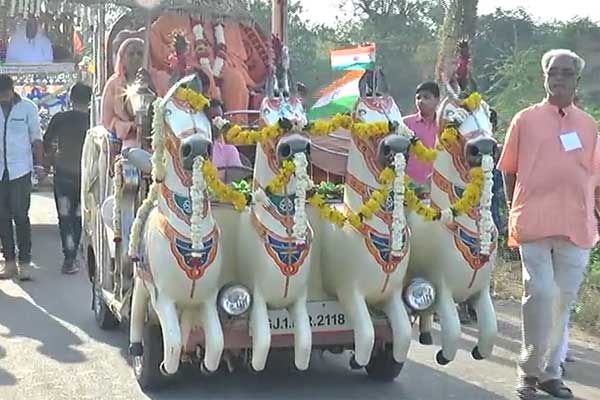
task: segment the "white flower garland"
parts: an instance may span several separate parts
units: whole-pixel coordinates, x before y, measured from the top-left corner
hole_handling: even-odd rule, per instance
[[[301,244],[305,244],[308,228],[308,221],[305,207],[306,203],[306,191],[310,189],[312,185],[312,183],[307,173],[308,163],[305,153],[301,152],[294,155],[296,189],[295,190],[296,197],[295,201],[294,224],[292,228],[292,234]]]
[[[114,241],[120,241],[122,233],[121,214],[121,206],[123,190],[123,163],[122,159],[118,159],[114,165],[113,188],[113,194],[114,198],[113,209],[113,221]]]
[[[194,159],[192,177],[191,197],[192,207],[191,226],[192,256],[196,257],[202,249],[202,238],[203,224],[206,220],[205,215],[203,215],[203,211],[205,198],[205,194],[207,189],[207,185],[202,172],[202,166],[204,162],[204,157],[199,156]]]
[[[480,200],[480,216],[479,227],[480,235],[481,255],[491,255],[492,235],[494,223],[491,211],[492,198],[493,194],[493,175],[494,161],[492,155],[484,155],[482,158],[482,168],[484,175],[484,183]]]
[[[230,124],[230,121],[220,116],[217,116],[212,119],[212,125],[219,131],[221,131],[226,125]]]
[[[164,124],[164,109],[162,106],[160,97],[154,103],[154,116],[152,126],[153,133],[152,144],[154,152],[152,156],[152,170],[153,182],[150,187],[148,195],[139,208],[131,228],[128,256],[135,260],[139,260],[138,249],[143,226],[151,211],[154,207],[158,198],[158,185],[164,180],[166,172],[165,157],[164,138],[162,131]]]
[[[404,205],[404,198],[405,188],[404,181],[406,162],[404,155],[401,153],[397,153],[394,157],[394,164],[395,176],[393,184],[394,204],[392,215],[391,238],[391,247],[392,253],[397,253],[401,251],[404,245],[403,236],[406,224]]]
[[[217,47],[220,45],[225,45],[226,43],[224,29],[224,25],[220,23],[215,26],[214,30]],[[221,77],[222,71],[225,64],[224,59],[217,55],[212,69],[214,77],[219,78]]]

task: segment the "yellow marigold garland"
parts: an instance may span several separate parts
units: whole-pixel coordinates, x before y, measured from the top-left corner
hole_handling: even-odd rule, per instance
[[[357,122],[353,123],[350,129],[352,135],[357,136],[363,138],[373,138],[385,135],[390,132],[389,123],[385,121],[377,121],[373,122]]]
[[[416,156],[420,161],[429,162],[433,162],[437,156],[437,152],[435,148],[429,148],[424,145],[420,138],[416,138],[413,142],[410,147],[410,152]]]
[[[477,109],[481,104],[482,98],[479,92],[472,92],[467,98],[462,101],[462,106],[466,107],[471,112]]]
[[[308,199],[308,203],[316,208],[318,208],[321,216],[325,219],[341,227],[343,226],[347,219],[345,215],[334,207],[327,205],[322,195],[317,192]]]
[[[393,169],[388,167],[381,171],[379,181],[382,186],[378,190],[374,191],[369,199],[361,205],[358,214],[350,211],[345,215],[334,207],[326,204],[322,196],[317,193],[312,196],[308,199],[308,203],[319,209],[320,213],[322,217],[339,226],[343,226],[347,222],[357,230],[363,229],[363,219],[370,219],[375,213],[381,209],[381,204],[386,201],[392,184],[395,177],[395,173]]]
[[[480,167],[470,169],[470,182],[467,184],[462,196],[451,205],[451,209],[454,216],[458,216],[464,214],[477,205],[479,201],[484,180],[484,174]],[[440,211],[430,206],[425,206],[416,195],[413,189],[408,188],[409,177],[405,177],[406,188],[405,191],[405,199],[407,206],[421,216],[427,221],[431,221],[439,219],[441,215]]]
[[[309,128],[309,132],[314,135],[323,136],[327,135],[341,128],[350,129],[354,123],[353,119],[350,115],[336,114],[331,119],[327,120],[317,120],[313,122]]]
[[[362,122],[355,122],[350,115],[337,114],[328,120],[315,120],[308,129],[309,133],[314,135],[321,136],[327,135],[341,128],[350,130],[353,135],[365,138],[370,138],[382,136],[388,134],[390,131],[388,121]]]
[[[267,183],[266,189],[273,193],[282,194],[284,187],[288,182],[291,176],[295,171],[295,165],[293,161],[289,160],[285,160],[282,165],[277,174],[269,183]]]
[[[460,135],[456,127],[451,126],[447,126],[441,133],[440,136],[440,140],[441,144],[446,145],[450,145],[456,141]]]
[[[210,102],[203,94],[194,90],[190,88],[183,87],[179,87],[176,91],[175,96],[176,99],[187,102],[190,107],[196,112],[203,111]]]
[[[228,143],[239,145],[245,145],[249,144],[262,143],[271,138],[274,138],[280,135],[283,131],[277,122],[275,124],[266,126],[259,130],[246,130],[238,125],[233,125],[228,128],[224,135],[225,139]]]
[[[207,185],[215,194],[219,201],[231,203],[237,211],[243,211],[247,204],[246,196],[242,192],[238,191],[221,181],[218,177],[218,172],[216,167],[209,160],[205,160],[202,166],[202,171]]]

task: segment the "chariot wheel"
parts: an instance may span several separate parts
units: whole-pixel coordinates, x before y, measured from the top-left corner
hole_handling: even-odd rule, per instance
[[[399,363],[395,361],[393,356],[392,345],[390,344],[381,349],[375,351],[365,369],[369,377],[370,378],[377,381],[390,382],[397,378],[402,370],[405,363]]]
[[[145,322],[142,343],[142,354],[133,357],[133,363],[134,373],[140,387],[144,391],[151,391],[159,389],[165,386],[169,381],[169,377],[164,374],[161,370],[161,366],[163,359],[163,339],[160,325],[151,323],[149,320]]]
[[[96,322],[100,329],[105,330],[111,330],[115,329],[119,326],[120,322],[110,309],[103,298],[100,280],[98,275],[100,272],[96,267],[93,285],[93,309]]]

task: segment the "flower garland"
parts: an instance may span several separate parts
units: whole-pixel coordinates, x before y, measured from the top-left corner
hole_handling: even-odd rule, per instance
[[[114,166],[113,189],[114,200],[113,209],[113,218],[114,242],[117,243],[121,241],[122,230],[121,217],[121,209],[123,181],[122,171],[123,167],[123,162],[121,158],[115,162]]]
[[[480,208],[481,206],[479,223],[481,252],[482,255],[491,255],[492,235],[494,224],[491,208],[493,192],[493,173],[494,161],[492,155],[484,155],[482,159],[482,170],[484,177],[483,189],[481,195]]]
[[[454,217],[464,214],[477,205],[479,201],[484,181],[484,175],[481,167],[475,167],[470,170],[471,181],[466,186],[462,196],[458,199],[449,208],[440,211],[430,206],[425,206],[417,196],[413,190],[407,188],[405,192],[406,205],[411,209],[415,211],[427,221],[440,220],[443,222],[449,222]],[[409,182],[408,177],[405,177],[405,185]]]
[[[203,94],[190,88],[180,87],[176,90],[175,97],[177,99],[186,102],[194,112],[202,112],[205,108],[210,102]]]
[[[415,136],[411,144],[410,149],[411,154],[414,154],[420,161],[429,162],[433,162],[437,157],[437,150],[434,148],[427,148],[419,137]]]
[[[158,98],[154,103],[154,116],[152,124],[152,130],[153,134],[152,139],[153,154],[151,159],[152,163],[152,173],[153,181],[151,185],[147,196],[138,209],[131,228],[129,247],[129,256],[135,261],[139,261],[139,257],[138,252],[141,232],[144,224],[157,201],[159,195],[158,186],[165,178],[166,173],[165,150],[165,139],[162,133],[164,122],[164,109],[161,103],[162,99]]]
[[[223,23],[220,23],[215,26],[214,31],[215,39],[217,47],[217,55],[214,62],[212,70],[214,77],[218,79],[220,78],[225,64],[226,50],[226,42]]]
[[[307,173],[308,165],[306,154],[303,152],[295,153],[293,163],[295,167],[296,188],[295,192],[296,196],[295,201],[295,207],[293,219],[294,223],[292,229],[292,235],[297,239],[300,244],[304,244],[306,241],[306,237],[308,229],[308,221],[305,208],[306,202],[306,193],[313,185],[313,184]]]
[[[406,163],[405,157],[401,152],[394,155],[394,167],[395,175],[393,183],[394,205],[392,213],[391,238],[391,250],[393,253],[397,253],[401,252],[404,245],[404,230],[406,226],[406,221],[404,207],[404,203],[405,183],[404,183]]]
[[[202,166],[202,172],[206,181],[207,186],[212,190],[219,201],[224,202],[231,203],[237,211],[243,211],[245,208],[248,202],[246,195],[221,181],[218,177],[218,170],[209,159],[203,161]]]
[[[232,125],[226,120],[216,116],[213,120],[215,127],[221,126],[221,129],[227,128],[227,130],[224,134],[225,140],[229,143],[237,145],[241,145],[263,143],[271,138],[275,138],[282,134],[283,130],[278,123],[266,126],[259,130],[246,130],[238,125]]]
[[[207,185],[203,175],[202,169],[204,161],[205,161],[203,157],[199,156],[194,159],[192,173],[192,186],[190,190],[190,194],[192,206],[191,225],[192,257],[199,257],[199,253],[202,249],[202,225],[205,220],[205,215],[203,215],[204,202]]]
[[[295,161],[285,160],[279,170],[275,177],[266,185],[266,189],[273,193],[282,194],[284,190],[284,188],[287,184],[292,174],[297,171],[297,167]]]
[[[387,167],[380,173],[379,180],[381,187],[373,192],[371,196],[366,202],[362,204],[357,214],[349,210],[346,215],[326,203],[322,195],[318,193],[313,194],[308,200],[309,204],[319,209],[321,216],[333,223],[341,227],[347,222],[356,229],[360,231],[364,227],[363,222],[366,219],[370,219],[375,213],[381,209],[381,204],[387,199],[392,183],[396,183],[396,173],[394,169]],[[399,186],[394,187],[400,192]]]
[[[318,136],[325,136],[341,128],[350,130],[352,135],[363,138],[372,138],[382,136],[388,134],[390,131],[390,124],[386,121],[364,122],[355,122],[350,115],[337,114],[328,120],[318,120],[311,123],[308,128],[309,133]],[[404,128],[400,134],[404,134],[411,135],[407,128]]]
[[[461,102],[461,105],[471,112],[475,111],[481,104],[482,98],[479,92],[473,92],[465,99]]]
[[[314,193],[308,200],[308,203],[319,210],[321,216],[325,219],[335,224],[340,227],[343,227],[347,220],[346,216],[342,212],[338,210],[334,207],[327,204],[322,194],[318,193]]]

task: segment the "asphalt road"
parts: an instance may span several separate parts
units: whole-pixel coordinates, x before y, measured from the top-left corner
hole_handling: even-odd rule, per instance
[[[464,400],[495,399],[512,399],[515,376],[515,360],[518,347],[518,309],[514,303],[498,303],[501,333],[493,357],[489,360],[475,362],[468,355],[476,340],[476,331],[471,327],[464,327],[462,348],[455,362],[446,367],[437,366],[433,360],[438,347],[424,347],[413,341],[410,353],[410,359],[399,378],[394,383],[382,384],[369,381],[364,373],[349,370],[347,356],[313,355],[310,371],[303,373],[293,371],[291,360],[283,356],[271,358],[266,372],[255,376],[245,371],[206,377],[195,371],[187,371],[165,391],[145,395],[138,387],[132,372],[126,350],[128,343],[126,329],[106,333],[96,327],[91,308],[90,286],[84,272],[76,276],[61,276],[60,271],[61,253],[53,201],[49,193],[38,193],[33,196],[32,209],[34,260],[40,268],[35,271],[35,281],[23,283],[0,281],[0,400],[119,399],[307,399],[394,399],[417,400],[458,399]],[[600,348],[592,338],[579,336],[571,346],[577,362],[568,366],[568,380],[579,399],[600,400]]]

